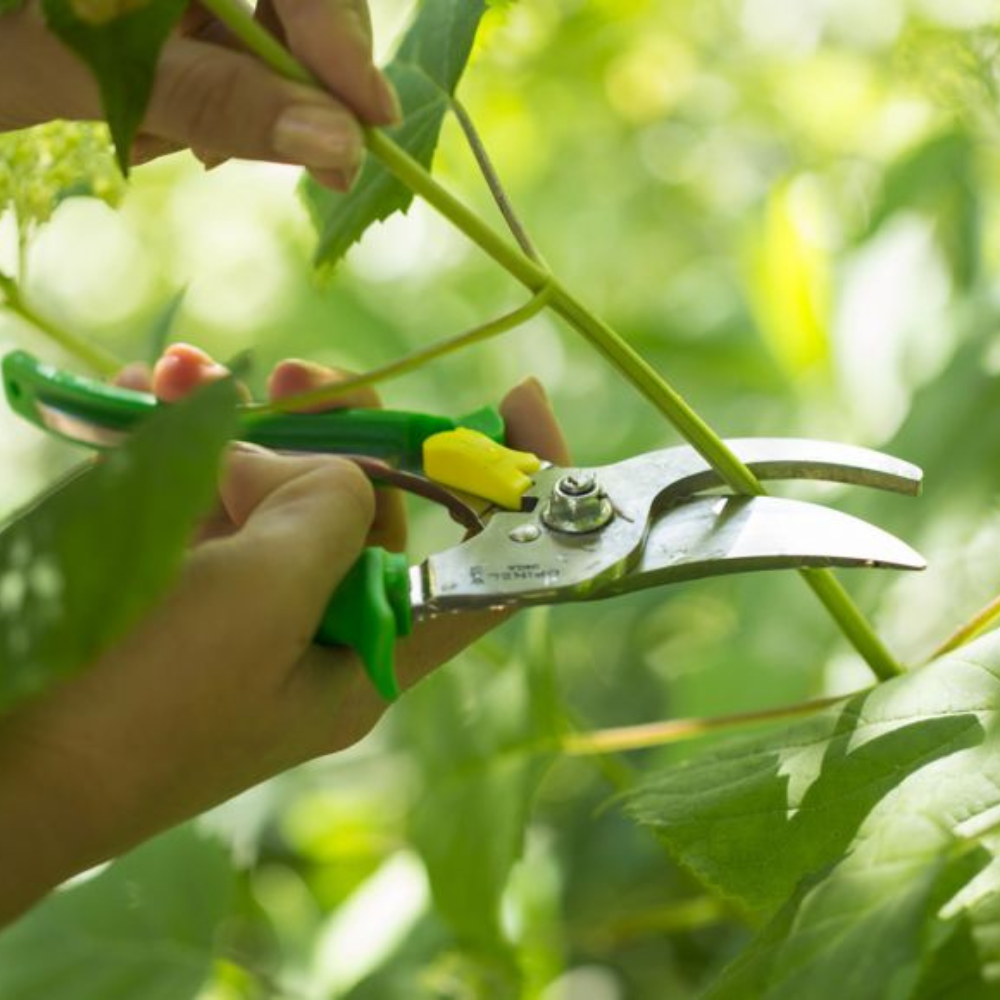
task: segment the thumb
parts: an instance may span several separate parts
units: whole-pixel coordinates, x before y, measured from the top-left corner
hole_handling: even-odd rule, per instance
[[[273,607],[276,602],[289,607],[296,617],[318,618],[334,590],[360,555],[374,515],[374,490],[357,465],[332,456],[286,457],[263,451],[232,450],[220,490],[224,505],[239,530],[220,542],[237,555],[243,584]]]
[[[355,116],[344,106],[321,91],[282,79],[254,57],[193,39],[177,38],[164,48],[143,130],[162,139],[211,152],[218,156],[291,162],[322,171],[344,171],[349,175],[359,166],[363,153],[363,137]]]

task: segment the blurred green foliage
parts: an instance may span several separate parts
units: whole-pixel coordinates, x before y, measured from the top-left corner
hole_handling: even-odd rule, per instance
[[[544,256],[726,435],[812,435],[886,448],[927,469],[921,501],[858,495],[829,486],[803,491],[899,532],[929,557],[930,570],[916,577],[869,574],[844,579],[900,656],[913,663],[999,590],[1000,350],[996,272],[1000,253],[997,33],[990,4],[936,0],[525,0],[489,13],[461,93]],[[868,676],[797,579],[775,576],[718,580],[515,620],[432,678],[355,751],[299,769],[219,809],[205,821],[237,846],[239,893],[216,931],[216,967],[201,1000],[273,996],[378,998],[523,996],[543,1000],[648,1000],[696,996],[751,937],[742,916],[714,899],[612,800],[639,776],[702,751],[705,741],[655,749],[626,759],[556,757],[540,782],[520,862],[479,913],[464,913],[459,890],[501,878],[509,862],[481,844],[484,801],[502,816],[515,814],[540,762],[523,686],[542,662],[561,694],[548,733],[763,708],[865,686]],[[510,281],[420,205],[370,232],[330,282],[316,283],[309,270],[314,240],[287,169],[232,163],[209,174],[180,156],[138,170],[121,213],[89,200],[65,201],[28,252],[28,290],[48,312],[129,357],[146,357],[180,288],[188,289],[171,331],[225,358],[252,347],[257,390],[274,361],[292,355],[361,370],[490,317],[522,300]],[[529,372],[545,381],[578,460],[594,464],[677,442],[662,420],[565,329],[540,316],[523,328],[385,388],[394,405],[460,413],[495,399]],[[12,510],[78,456],[0,414],[0,505]],[[446,122],[436,172],[486,215],[493,211],[454,121]],[[413,507],[413,556],[456,539],[440,513]],[[472,788],[429,820],[426,812],[450,763]],[[373,0],[381,40],[404,23],[407,3]],[[0,343],[50,351],[29,329],[0,317]],[[10,221],[0,232],[0,267],[17,257]]]

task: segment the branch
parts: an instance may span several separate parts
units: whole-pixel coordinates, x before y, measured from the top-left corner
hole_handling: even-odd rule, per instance
[[[597,349],[614,368],[657,408],[716,471],[724,483],[740,495],[766,495],[761,482],[687,402],[626,340],[576,298],[544,267],[509,242],[433,178],[428,170],[383,132],[371,127],[365,130],[366,147],[405,185],[424,199],[528,289],[536,294],[549,287],[552,309]],[[904,672],[831,572],[812,570],[805,572],[807,582],[827,608],[843,632],[880,680],[887,680]],[[318,88],[321,83],[268,33],[237,0],[203,0],[204,5],[223,21],[246,46],[280,74]]]
[[[16,281],[0,271],[0,291],[4,296],[3,306],[55,342],[64,350],[75,356],[86,365],[102,375],[109,376],[118,372],[124,363],[97,345],[61,327],[53,321],[35,311],[24,299]]]
[[[521,325],[541,311],[548,303],[550,296],[549,288],[544,288],[524,305],[501,317],[407,355],[402,358],[366,372],[308,392],[273,401],[252,409],[253,416],[293,411],[329,403],[358,388],[370,386],[411,372],[434,360],[506,332]]]
[[[855,696],[860,692],[854,692],[848,695],[819,699],[771,709],[704,718],[682,719],[636,726],[616,728],[571,734],[562,739],[562,751],[571,756],[582,756],[651,748],[684,741],[710,734],[762,723],[785,720],[810,715]]]
[[[992,600],[977,612],[966,622],[957,629],[935,649],[923,662],[926,664],[947,654],[970,642],[982,633],[1000,618],[1000,595]]]

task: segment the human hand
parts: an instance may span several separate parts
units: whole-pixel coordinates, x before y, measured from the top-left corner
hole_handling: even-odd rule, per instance
[[[367,733],[386,709],[351,650],[314,647],[310,641],[326,603],[375,530],[381,543],[399,548],[406,534],[398,498],[380,499],[377,514],[371,486],[352,462],[327,456],[279,456],[262,450],[234,450],[229,456],[220,491],[222,507],[204,541],[193,546],[174,589],[135,630],[76,678],[3,720],[0,731],[0,853],[3,863],[0,921],[15,915],[58,882],[295,764],[349,746]],[[397,673],[406,689],[503,618],[486,611],[422,623],[397,646]],[[565,464],[565,445],[540,387],[531,379],[507,394],[502,406],[511,445]],[[226,372],[199,352],[177,346],[157,366],[151,384],[162,398],[173,399]],[[271,374],[270,395],[283,397],[314,388],[338,376],[326,368],[287,361]],[[339,405],[379,405],[371,390],[364,390]],[[119,381],[138,387],[145,377],[132,370]]]
[[[208,164],[235,157],[302,164],[326,185],[339,190],[349,189],[364,157],[361,125],[388,125],[399,118],[399,106],[392,86],[373,64],[371,25],[366,0],[261,0],[256,15],[285,42],[292,53],[317,76],[329,93],[282,79],[237,44],[214,17],[194,2],[162,51],[150,105],[132,153],[136,163],[189,146]],[[97,119],[103,117],[96,82],[87,67],[47,29],[39,0],[30,0],[23,9],[0,17],[0,131],[21,128],[58,118]]]

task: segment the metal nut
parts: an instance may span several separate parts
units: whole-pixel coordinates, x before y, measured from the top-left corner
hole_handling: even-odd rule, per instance
[[[596,531],[606,526],[614,516],[613,506],[604,493],[594,475],[584,471],[567,474],[557,482],[548,499],[542,506],[541,517],[546,526],[553,530],[573,534],[582,534]]]

